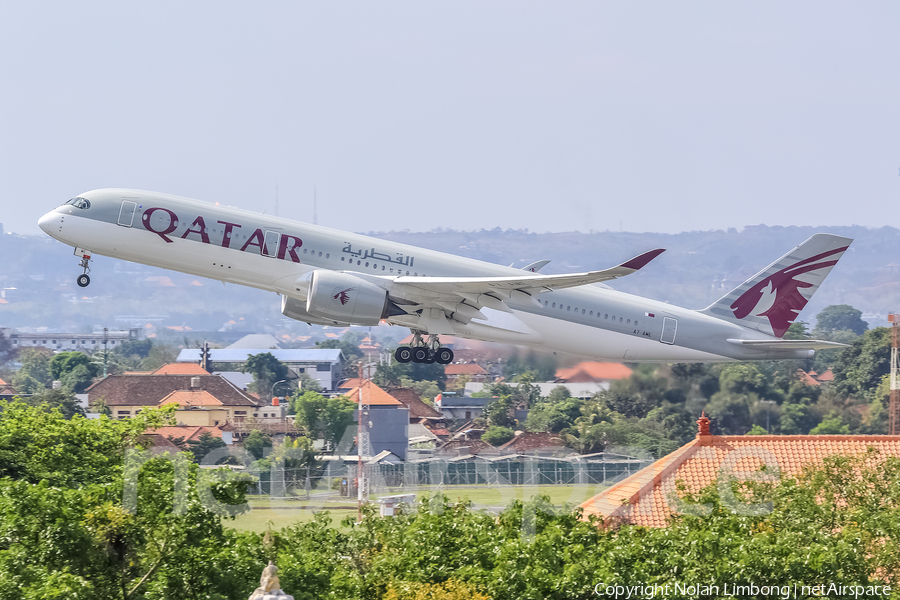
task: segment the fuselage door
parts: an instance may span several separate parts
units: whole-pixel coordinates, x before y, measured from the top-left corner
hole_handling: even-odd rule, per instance
[[[132,227],[136,204],[135,202],[124,200],[121,205],[117,223],[121,226],[128,227]]]
[[[267,230],[265,234],[265,238],[263,248],[263,254],[266,256],[275,257],[278,250],[278,244],[280,233],[275,231]]]
[[[667,344],[674,344],[675,340],[677,325],[677,321],[675,318],[665,317],[663,319],[663,327],[660,339],[661,342]]]

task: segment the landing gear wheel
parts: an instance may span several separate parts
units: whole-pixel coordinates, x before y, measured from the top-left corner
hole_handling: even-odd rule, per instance
[[[426,354],[426,358],[423,362],[423,363],[428,364],[432,364],[437,361],[436,360],[436,356],[434,351],[428,350]]]
[[[441,348],[436,351],[435,355],[436,361],[440,364],[450,364],[453,360],[454,355],[452,351],[448,348]]]
[[[399,347],[395,352],[395,359],[400,363],[409,363],[412,358],[412,350],[408,347]]]
[[[81,287],[87,287],[90,282],[90,278],[87,274],[83,274],[77,277],[77,285]]]
[[[417,363],[425,363],[428,358],[428,352],[424,347],[421,347],[413,349],[412,354],[412,362]]]

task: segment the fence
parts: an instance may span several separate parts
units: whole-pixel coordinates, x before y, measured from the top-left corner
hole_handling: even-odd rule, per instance
[[[467,460],[436,458],[409,461],[401,464],[366,464],[370,491],[411,490],[419,487],[446,486],[492,487],[508,485],[535,486],[610,484],[629,476],[652,463],[652,461],[619,455],[566,458],[529,457],[514,455],[509,457],[489,458],[471,458]],[[282,468],[276,463],[270,471],[252,473],[257,479],[256,493],[281,497],[306,493],[338,492],[344,489],[344,494],[353,496],[358,469],[356,462],[328,461],[324,466],[314,469],[298,469]]]

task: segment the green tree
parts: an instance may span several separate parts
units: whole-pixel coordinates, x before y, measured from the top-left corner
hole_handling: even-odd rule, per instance
[[[225,442],[219,437],[214,436],[208,431],[204,431],[197,440],[187,440],[184,444],[188,451],[192,454],[194,462],[199,464],[208,454],[214,450],[227,447]]]
[[[498,426],[492,426],[485,431],[481,439],[489,444],[493,446],[500,446],[514,438],[516,433],[513,430],[506,427]]]
[[[837,360],[832,366],[834,377],[833,385],[840,395],[868,400],[875,393],[883,377],[890,371],[890,356],[891,332],[889,328],[879,327],[866,332],[841,352]]]
[[[84,410],[80,405],[74,393],[71,389],[61,389],[55,390],[42,388],[24,401],[33,406],[38,406],[50,410],[58,409],[63,418],[70,419],[76,415],[85,416]]]
[[[838,434],[850,434],[850,428],[839,415],[834,414],[830,414],[823,419],[819,424],[810,431],[810,435],[825,435],[829,434],[833,435]]]
[[[838,332],[849,331],[856,336],[864,335],[868,328],[868,324],[861,319],[862,312],[849,305],[830,305],[823,309],[816,317],[816,326],[813,331],[813,338],[831,340]]]
[[[57,354],[50,360],[49,367],[51,379],[54,381],[58,380],[62,381],[65,377],[74,371],[79,367],[85,367],[78,372],[82,374],[86,373],[90,378],[97,377],[97,365],[93,363],[89,357],[82,352],[73,351],[69,352],[61,352]],[[81,375],[79,375],[76,381],[81,382]]]
[[[4,366],[10,361],[15,354],[15,351],[11,342],[1,331],[0,333],[0,367]]]
[[[249,452],[258,460],[264,457],[266,449],[272,449],[272,438],[259,430],[253,429],[243,442],[243,448]]]
[[[512,414],[513,408],[513,401],[511,395],[505,395],[498,398],[495,398],[484,405],[483,416],[491,426],[506,428],[511,427],[515,425],[515,420]]]
[[[355,403],[343,397],[329,399],[315,392],[307,392],[301,395],[291,398],[290,402],[291,410],[296,416],[297,421],[304,429],[308,435],[314,439],[323,438],[330,449],[336,449],[344,436],[346,430],[354,425],[354,413],[357,407]]]
[[[271,401],[272,391],[272,386],[279,381],[287,379],[290,371],[286,365],[274,357],[270,352],[267,352],[249,356],[242,368],[243,372],[252,374],[254,378],[252,386],[254,391],[264,398],[267,403]]]
[[[151,339],[146,339],[144,340],[126,340],[113,350],[114,354],[125,357],[136,356],[142,359],[148,358],[153,347],[153,343]]]
[[[44,351],[32,348],[19,350],[19,360],[23,366],[15,373],[14,382],[18,391],[26,392],[16,383],[17,379],[23,381],[23,388],[25,381],[37,381],[42,387],[49,387],[52,381],[50,369],[50,358]],[[32,379],[27,380],[26,376]]]

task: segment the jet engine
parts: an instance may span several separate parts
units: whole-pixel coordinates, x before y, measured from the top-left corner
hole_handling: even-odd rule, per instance
[[[368,281],[350,274],[326,270],[314,270],[307,277],[309,288],[304,312],[320,323],[325,322],[342,326],[350,325],[377,326],[381,320],[391,316],[407,314],[390,301],[386,290]],[[283,302],[282,313],[296,319],[284,309],[290,309],[299,315],[299,300],[288,299]],[[301,316],[299,320],[307,320]]]

